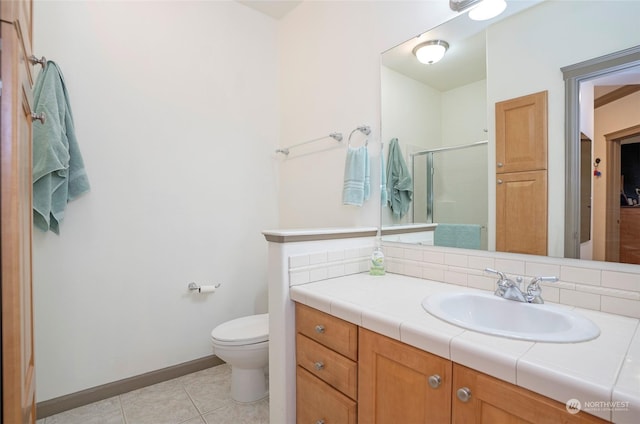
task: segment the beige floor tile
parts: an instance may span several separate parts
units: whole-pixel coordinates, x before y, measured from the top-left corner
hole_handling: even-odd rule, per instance
[[[269,424],[269,406],[268,399],[248,404],[237,403],[230,398],[231,367],[224,364],[175,379],[144,388],[45,418],[38,420],[36,424],[245,424]]]
[[[125,424],[119,397],[114,397],[97,402],[47,417],[44,421],[48,424]]]
[[[206,424],[202,417],[200,416],[197,417],[192,419],[191,419],[180,424]]]
[[[126,420],[126,424],[179,424],[191,419],[199,416],[198,411],[181,384],[178,378],[127,393],[120,396],[121,401]]]
[[[204,414],[203,416],[207,424],[269,424],[269,405],[268,398],[257,402],[245,404],[232,401],[226,405],[210,413]]]
[[[180,381],[198,409],[200,413],[206,413],[217,409],[231,402],[230,392],[231,376],[231,366],[224,364],[197,372],[180,378]]]

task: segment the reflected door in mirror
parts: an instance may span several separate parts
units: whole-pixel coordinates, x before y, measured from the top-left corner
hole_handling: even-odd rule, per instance
[[[547,91],[496,103],[496,250],[505,252],[547,255],[547,95]]]

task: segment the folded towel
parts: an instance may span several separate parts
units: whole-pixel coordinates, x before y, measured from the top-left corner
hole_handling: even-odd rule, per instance
[[[380,183],[381,197],[381,203],[382,207],[387,207],[388,196],[387,181],[385,165],[384,160],[384,155],[381,149],[380,156],[380,177],[381,185]]]
[[[481,226],[473,224],[438,224],[435,230],[434,239],[434,245],[439,246],[454,247],[472,249],[480,249],[481,239]]]
[[[45,124],[33,123],[33,209],[34,225],[44,231],[50,230],[59,235],[59,223],[63,218],[67,202],[87,192],[90,188],[83,161],[75,134],[73,118],[63,76],[58,66],[52,61],[48,61],[45,67],[38,76],[34,89],[34,109],[36,113],[45,113]]]
[[[395,218],[400,218],[408,212],[413,192],[413,185],[411,176],[404,160],[398,143],[398,139],[395,138],[390,141],[389,148],[387,168],[387,188],[389,192],[388,202]]]
[[[343,204],[348,205],[362,206],[363,202],[369,198],[370,194],[370,171],[369,156],[367,146],[363,146],[358,148],[348,148],[345,166],[343,192]]]

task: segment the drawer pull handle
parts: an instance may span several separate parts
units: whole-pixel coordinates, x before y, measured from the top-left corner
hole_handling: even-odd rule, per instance
[[[429,386],[434,389],[436,389],[440,387],[442,381],[440,376],[437,374],[433,374],[435,375],[431,375],[428,379]]]
[[[325,332],[325,327],[322,325],[316,325],[315,330],[317,333],[322,334]]]
[[[314,366],[317,371],[323,370],[324,368],[324,364],[321,362],[319,361],[314,363]]]
[[[463,387],[459,389],[458,389],[456,393],[457,396],[460,401],[465,402],[465,403],[469,401],[472,395],[471,394],[471,390],[467,387]]]
[[[503,180],[502,179],[498,179],[497,182],[497,184],[502,184],[503,182]]]
[[[315,424],[323,424],[326,422],[322,419],[318,420],[317,420]]]
[[[500,168],[504,166],[502,162],[498,162],[497,164],[497,168],[498,167]]]

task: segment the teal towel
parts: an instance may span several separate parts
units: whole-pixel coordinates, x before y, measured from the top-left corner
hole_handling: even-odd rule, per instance
[[[434,245],[439,246],[454,247],[472,249],[480,249],[481,239],[481,226],[472,224],[438,224],[435,230],[434,239]]]
[[[369,199],[370,193],[370,163],[368,149],[366,145],[358,148],[348,148],[345,166],[343,192],[343,204],[348,205],[362,206],[365,200]]]
[[[389,192],[388,203],[392,211],[395,218],[399,219],[408,212],[412,198],[413,190],[413,185],[411,176],[402,155],[397,137],[390,140],[388,158],[386,177],[387,181],[386,185]]]
[[[39,74],[33,91],[35,113],[45,113],[45,123],[34,122],[33,127],[33,209],[34,225],[45,232],[50,230],[59,235],[59,225],[63,218],[65,209],[68,202],[89,191],[90,187],[75,134],[73,117],[63,76],[58,66],[53,61],[48,61],[45,67]]]
[[[380,187],[381,193],[381,203],[382,207],[386,207],[388,199],[387,181],[386,172],[383,153],[381,148],[380,157],[380,179],[381,183]]]

